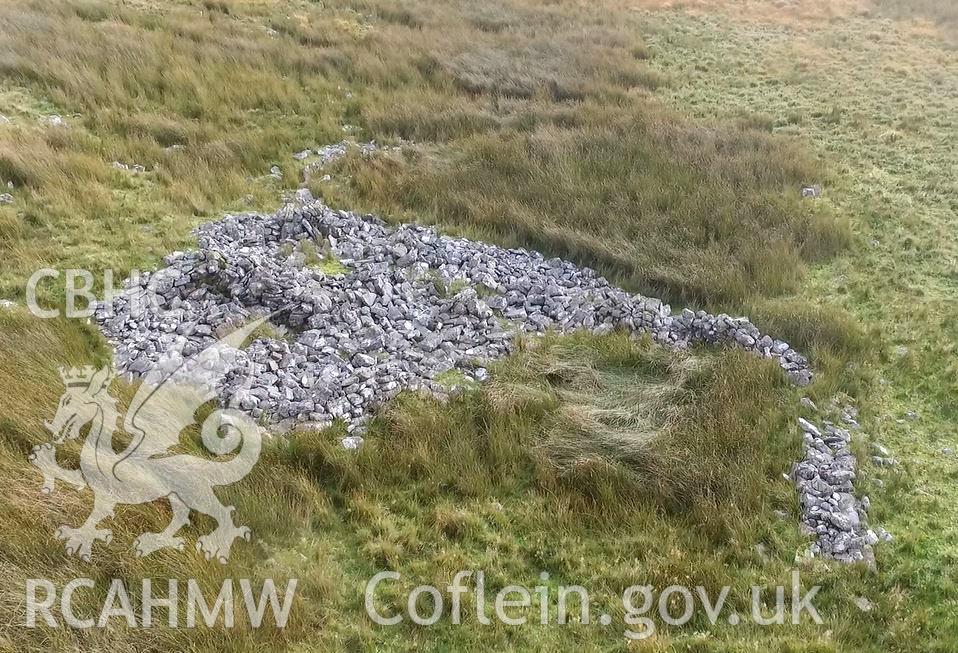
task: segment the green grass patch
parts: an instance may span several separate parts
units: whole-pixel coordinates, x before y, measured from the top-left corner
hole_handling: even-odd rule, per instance
[[[344,138],[411,141],[396,156],[344,156],[318,191],[335,206],[436,223],[443,230],[569,257],[631,288],[680,302],[751,314],[758,325],[811,355],[819,380],[808,390],[820,404],[840,392],[859,400],[867,432],[916,462],[893,474],[864,467],[861,482],[897,541],[878,550],[881,574],[803,565],[809,582],[820,582],[827,626],[791,629],[709,626],[699,617],[686,629],[662,629],[648,650],[949,650],[957,634],[948,565],[955,560],[953,463],[936,453],[955,439],[955,274],[949,267],[954,228],[954,55],[931,37],[906,36],[895,23],[839,12],[834,20],[771,26],[738,17],[649,13],[616,3],[356,0],[275,5],[249,0],[137,3],[30,1],[0,6],[0,109],[12,122],[0,128],[0,180],[16,200],[0,208],[0,295],[21,299],[28,274],[45,266],[124,271],[154,267],[166,253],[192,245],[191,228],[223,212],[269,209],[302,179],[291,153]],[[796,456],[795,395],[772,364],[733,352],[673,355],[620,335],[533,340],[495,370],[492,382],[443,403],[409,393],[383,409],[358,452],[342,449],[343,425],[270,442],[250,478],[223,493],[257,538],[220,569],[188,553],[136,560],[129,544],[141,530],[160,530],[170,518],[163,503],[118,512],[112,541],[89,566],[67,557],[51,533],[84,517],[92,497],[68,491],[40,499],[38,476],[25,460],[61,395],[56,366],[108,362],[108,349],[91,325],[65,320],[39,321],[4,308],[0,320],[0,472],[8,481],[0,506],[0,564],[4,596],[20,597],[25,578],[198,578],[210,589],[225,577],[300,577],[302,590],[288,629],[29,631],[11,626],[0,632],[0,645],[13,649],[254,650],[485,648],[532,650],[623,648],[623,615],[613,597],[629,584],[733,586],[740,611],[750,586],[785,582],[805,542],[797,532],[794,490],[782,476]],[[365,618],[361,599],[364,580],[383,568],[400,570],[405,582],[382,597],[395,610],[409,584],[447,584],[458,569],[484,569],[493,589],[515,582],[533,585],[545,570],[556,582],[594,587],[613,627],[454,627],[378,629]],[[335,275],[348,271],[325,250],[301,251],[305,264]],[[826,188],[821,200],[801,200],[798,189],[815,182]],[[15,600],[0,608],[4,624],[21,623]],[[120,174],[110,163],[144,164],[144,175]],[[212,525],[199,518],[185,533],[190,543]],[[83,595],[86,607],[104,599],[103,585]],[[49,303],[63,297],[53,282],[40,293]],[[850,601],[867,596],[876,608],[863,614]],[[127,402],[133,389],[118,382],[113,391]],[[925,100],[919,111],[902,109],[917,94]],[[43,122],[52,113],[64,116],[65,127]],[[945,12],[944,5],[922,4],[921,13]],[[782,13],[757,1],[760,16]]]

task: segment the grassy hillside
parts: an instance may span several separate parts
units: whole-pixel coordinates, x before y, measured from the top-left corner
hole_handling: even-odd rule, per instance
[[[861,407],[864,429],[906,463],[901,470],[865,469],[859,487],[896,540],[878,549],[879,573],[802,561],[804,583],[819,585],[824,626],[709,625],[704,619],[628,644],[616,596],[629,584],[731,586],[741,612],[749,586],[785,583],[807,543],[798,532],[795,490],[782,476],[799,454],[798,397],[773,365],[731,352],[695,351],[678,356],[622,336],[550,338],[497,365],[491,382],[445,404],[408,395],[384,409],[358,453],[340,449],[338,428],[270,442],[254,472],[227,494],[255,536],[221,569],[191,552],[134,558],[132,536],[169,521],[166,504],[125,509],[113,521],[114,538],[89,565],[66,557],[53,531],[86,515],[91,495],[64,490],[44,498],[26,454],[41,441],[62,389],[56,366],[106,362],[109,351],[93,327],[78,320],[37,320],[19,306],[0,313],[0,473],[7,490],[0,498],[0,647],[10,650],[284,650],[467,648],[629,650],[949,650],[958,639],[953,568],[958,557],[956,459],[940,451],[955,444],[955,225],[958,56],[949,44],[953,16],[945,3],[675,3],[345,0],[341,2],[55,2],[0,2],[0,129],[0,179],[15,200],[0,207],[0,295],[23,304],[25,279],[39,267],[128,270],[156,266],[165,253],[191,246],[191,228],[226,211],[275,208],[282,194],[304,184],[304,165],[292,153],[346,138],[398,146],[367,157],[354,153],[310,175],[305,184],[331,204],[506,244],[532,247],[590,265],[626,287],[684,305],[751,314],[757,325],[808,352],[820,376],[807,393],[823,407],[836,395]],[[288,629],[158,629],[28,630],[20,627],[24,578],[195,578],[212,589],[225,577],[300,577],[299,594]],[[364,615],[362,587],[383,568],[402,572],[404,589],[423,582],[444,587],[458,569],[483,569],[493,590],[512,583],[534,585],[545,570],[555,585],[583,584],[601,595],[612,625],[538,626],[376,626]],[[823,184],[824,198],[801,199],[804,184]],[[63,283],[44,286],[43,301],[59,302]],[[85,595],[86,606],[103,605],[105,585]],[[210,528],[201,519],[187,529],[189,543]],[[875,607],[864,613],[852,601],[864,595]],[[133,390],[117,381],[114,392],[129,399]],[[400,607],[399,591],[383,600]]]

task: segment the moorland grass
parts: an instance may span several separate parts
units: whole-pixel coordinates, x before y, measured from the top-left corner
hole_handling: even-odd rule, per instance
[[[411,139],[398,154],[343,161],[310,187],[340,208],[381,210],[388,219],[434,221],[440,228],[571,257],[636,290],[652,291],[678,303],[752,312],[760,325],[788,338],[812,355],[820,380],[810,391],[822,403],[840,390],[863,401],[872,376],[869,331],[819,297],[774,297],[803,287],[851,239],[847,221],[831,202],[800,201],[801,184],[838,181],[834,170],[803,144],[774,133],[782,124],[847,126],[832,97],[815,114],[782,122],[757,101],[735,115],[690,119],[683,105],[666,109],[659,96],[680,97],[707,73],[727,70],[698,24],[671,13],[665,25],[621,3],[449,2],[353,0],[337,3],[216,1],[144,3],[33,1],[0,4],[0,110],[12,123],[0,126],[0,181],[13,183],[14,204],[0,207],[0,293],[21,301],[26,276],[43,265],[124,271],[157,264],[162,254],[191,244],[190,227],[225,210],[274,207],[278,193],[299,186],[302,169],[290,153],[343,138]],[[623,336],[559,338],[528,346],[495,368],[492,382],[445,403],[407,394],[383,410],[359,452],[343,450],[341,426],[270,442],[252,475],[223,494],[256,535],[252,545],[238,546],[228,568],[210,567],[198,555],[173,553],[137,560],[129,544],[142,529],[159,530],[170,517],[165,503],[123,510],[112,525],[116,538],[88,565],[66,557],[52,531],[85,516],[91,495],[66,490],[38,499],[39,478],[26,460],[61,392],[56,366],[106,362],[108,351],[92,326],[73,320],[36,321],[20,308],[0,311],[0,471],[5,482],[0,519],[0,646],[11,649],[294,650],[502,647],[522,650],[622,647],[622,608],[611,598],[630,583],[732,585],[735,608],[746,612],[747,586],[783,583],[806,543],[797,531],[795,493],[782,475],[796,456],[795,395],[771,364],[738,354],[697,351],[677,358]],[[207,588],[239,575],[301,578],[301,593],[288,629],[185,630],[112,628],[87,632],[17,627],[24,578],[200,578]],[[915,555],[923,581],[910,581],[904,562],[882,576],[803,563],[808,582],[819,582],[828,628],[768,629],[705,624],[664,631],[644,645],[648,650],[875,650],[944,642],[930,555]],[[404,581],[381,598],[396,610],[403,590],[424,581],[444,586],[458,569],[485,569],[495,588],[550,572],[555,582],[594,586],[616,627],[454,627],[378,629],[363,615],[362,583],[382,567],[403,571]],[[747,83],[739,92],[766,88],[755,64],[735,70]],[[190,544],[212,525],[200,517],[185,533]],[[767,32],[748,30],[727,46],[744,47]],[[113,169],[113,160],[147,167],[142,175]],[[103,585],[84,595],[84,608],[103,601]],[[876,603],[867,615],[850,603],[859,594]],[[117,381],[113,391],[127,402],[134,389]],[[886,507],[906,484],[889,481]],[[52,303],[63,293],[55,284],[41,294]],[[283,169],[281,181],[267,175],[271,164]]]
[[[829,256],[847,244],[847,226],[798,198],[801,185],[825,180],[823,166],[794,145],[750,127],[733,124],[693,125],[647,101],[648,92],[664,83],[648,62],[636,21],[626,14],[622,23],[565,3],[541,7],[519,2],[499,7],[509,29],[483,30],[461,20],[474,16],[470,3],[451,3],[438,12],[430,3],[405,3],[399,20],[388,7],[373,1],[327,9],[308,7],[284,17],[256,4],[174,7],[146,13],[116,4],[31,3],[3,12],[2,73],[10,86],[26,87],[65,112],[68,127],[41,127],[27,118],[15,121],[0,142],[0,179],[17,187],[18,206],[8,211],[6,294],[20,292],[21,278],[41,262],[56,263],[59,258],[124,269],[156,260],[166,247],[188,243],[188,226],[217,207],[234,205],[266,184],[249,184],[276,163],[284,170],[283,187],[297,186],[299,171],[288,155],[306,145],[335,140],[339,121],[358,125],[366,138],[423,140],[422,146],[408,145],[410,162],[393,168],[360,167],[348,192],[324,189],[333,198],[479,232],[497,240],[519,242],[593,265],[642,289],[678,301],[740,301],[751,294],[772,294],[795,289],[805,261]],[[133,178],[109,167],[112,160],[144,165],[150,173]],[[138,243],[103,255],[112,240]],[[269,20],[271,33],[239,16]]]
[[[358,195],[364,206],[386,215],[415,216],[443,225],[454,225],[488,239],[527,246],[591,265],[634,289],[678,303],[741,305],[747,297],[773,295],[796,289],[806,261],[825,260],[848,245],[848,225],[800,198],[802,180],[822,179],[821,166],[793,145],[751,128],[734,125],[692,127],[663,111],[628,106],[614,111],[587,105],[574,112],[574,118],[528,115],[516,120],[518,125],[457,140],[455,151],[442,154],[383,158],[371,164],[354,156],[339,166],[353,187],[350,193],[332,193],[333,199]]]

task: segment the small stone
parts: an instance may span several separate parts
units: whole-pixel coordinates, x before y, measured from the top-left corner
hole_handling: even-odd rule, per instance
[[[811,435],[816,438],[821,438],[822,435],[819,429],[813,424],[803,418],[798,418],[798,422],[801,429],[805,432]]]
[[[863,596],[858,596],[852,599],[852,601],[857,608],[863,612],[870,612],[874,608],[874,604],[867,598]]]
[[[802,397],[800,400],[800,404],[804,407],[810,410],[817,412],[818,408],[810,398],[806,397]]]
[[[14,198],[12,194],[6,193],[2,193],[0,196],[0,205],[10,204],[14,202]]]
[[[350,435],[342,438],[341,443],[343,447],[348,450],[355,450],[359,448],[364,442],[364,438],[359,435]]]

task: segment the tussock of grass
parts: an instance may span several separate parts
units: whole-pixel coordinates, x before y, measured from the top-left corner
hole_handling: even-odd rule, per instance
[[[797,443],[783,422],[789,395],[779,372],[770,365],[754,361],[737,352],[706,359],[682,355],[620,335],[598,340],[583,336],[547,340],[504,365],[489,390],[492,397],[513,395],[517,385],[531,385],[541,401],[548,396],[556,405],[535,448],[557,472],[557,480],[572,492],[584,493],[595,511],[641,510],[650,504],[678,513],[693,514],[704,523],[727,525],[752,510],[760,510],[768,496],[767,485],[790,455],[797,453]]]
[[[314,243],[307,241],[301,241],[300,248],[305,258],[304,264],[309,267],[315,267],[325,274],[333,276],[348,273],[348,268],[339,261],[328,246],[323,251],[319,251]]]
[[[824,304],[815,306],[788,300],[766,300],[750,306],[750,313],[757,322],[767,326],[768,331],[802,349],[813,354],[817,351],[834,353],[847,359],[866,360],[875,355],[876,335],[867,331],[863,326],[838,308]]]

